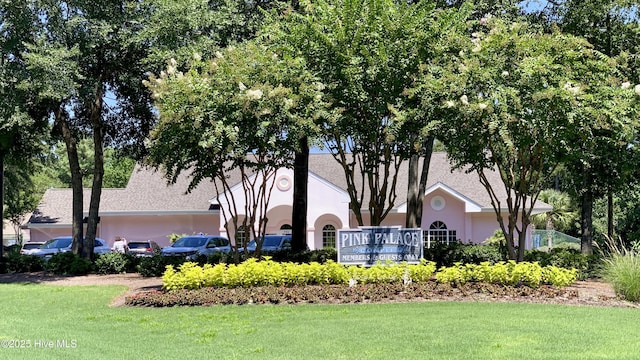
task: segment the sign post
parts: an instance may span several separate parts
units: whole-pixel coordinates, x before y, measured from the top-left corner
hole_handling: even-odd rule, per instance
[[[338,262],[343,264],[362,265],[373,265],[379,261],[384,262],[388,261],[414,263],[418,264],[423,256],[423,238],[421,229],[408,229],[396,227],[361,227],[357,229],[338,230],[337,248]]]

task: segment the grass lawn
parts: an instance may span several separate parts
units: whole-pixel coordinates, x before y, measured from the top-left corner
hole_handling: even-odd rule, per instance
[[[347,305],[250,306],[224,306],[193,308],[109,308],[107,304],[125,288],[116,286],[65,286],[2,284],[0,288],[0,359],[324,359],[637,359],[640,355],[640,311],[636,309],[494,303],[426,303]],[[26,348],[7,348],[10,344],[30,347]]]

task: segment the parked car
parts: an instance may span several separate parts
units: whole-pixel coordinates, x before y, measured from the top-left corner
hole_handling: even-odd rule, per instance
[[[44,243],[45,242],[24,242],[22,246],[20,252],[20,254],[27,255],[31,255],[31,253],[35,250],[39,249]]]
[[[190,260],[194,260],[197,256],[202,255],[207,256],[216,252],[230,253],[231,247],[228,239],[222,236],[210,235],[190,235],[182,237],[170,246],[166,247],[162,249],[162,255],[167,256],[176,256],[185,257]]]
[[[29,254],[41,257],[47,260],[56,253],[63,252],[68,252],[72,250],[72,236],[63,236],[61,237],[57,237],[50,240],[41,245],[39,249],[34,250]],[[112,252],[111,247],[107,245],[106,241],[100,238],[96,238],[94,246],[94,255],[100,255]]]
[[[291,249],[291,235],[264,235],[262,245],[261,252],[271,252]],[[254,252],[257,247],[257,243],[255,240],[251,240],[247,245],[246,248],[248,252]],[[245,251],[242,248],[238,251]]]
[[[155,241],[149,240],[144,241],[128,241],[128,253],[134,256],[141,257],[150,257],[156,254],[160,254],[162,249]]]

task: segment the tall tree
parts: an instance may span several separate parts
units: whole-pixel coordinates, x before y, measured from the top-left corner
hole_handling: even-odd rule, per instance
[[[192,178],[191,187],[206,179],[214,180],[228,232],[237,234],[240,227],[247,229],[258,244],[257,255],[259,254],[268,221],[267,212],[276,172],[280,167],[290,167],[294,152],[298,149],[300,139],[317,131],[316,120],[326,116],[322,90],[325,86],[306,69],[304,60],[275,52],[254,42],[246,42],[219,52],[214,59],[201,60],[199,55],[195,56],[186,72],[182,73],[176,67],[177,62],[171,60],[166,71],[144,83],[153,91],[160,114],[160,122],[152,134],[149,158],[151,165],[163,167],[173,182],[181,172],[189,171]],[[234,194],[230,180],[233,173],[239,173],[243,190],[239,199]]]
[[[459,79],[464,82],[457,84],[458,91],[443,105],[451,109],[456,122],[444,139],[448,153],[456,165],[476,172],[491,197],[498,222],[507,240],[508,255],[512,259],[523,260],[531,212],[544,184],[549,182],[555,168],[577,150],[574,145],[598,141],[627,142],[632,138],[635,124],[633,120],[637,110],[634,90],[620,83],[615,72],[615,63],[605,55],[594,50],[582,39],[558,33],[547,34],[525,23],[507,23],[496,18],[487,18],[477,31],[471,34],[470,49],[463,53],[459,66]],[[498,171],[502,179],[502,188],[487,181],[486,171]],[[509,211],[506,220],[501,215],[503,210]],[[601,130],[609,130],[606,137],[601,135]]]
[[[400,104],[407,105],[404,92],[412,83],[422,60],[431,45],[437,44],[443,29],[450,29],[454,10],[436,11],[433,2],[408,3],[389,0],[323,0],[323,1],[300,1],[300,13],[287,14],[280,25],[279,41],[287,43],[296,54],[305,58],[310,69],[326,82],[333,107],[342,112],[338,121],[324,124],[324,145],[341,165],[345,174],[351,209],[359,225],[364,225],[366,219],[371,225],[379,225],[394,206],[397,176],[400,166],[406,155],[399,151],[393,128],[398,120],[398,113],[405,110]],[[368,209],[369,219],[363,216],[363,208]]]
[[[564,0],[551,2],[546,9],[549,23],[560,28],[564,32],[584,37],[600,52],[617,59],[620,81],[629,84],[640,83],[640,73],[638,69],[640,38],[638,34],[638,24],[637,2],[624,0],[592,0],[586,1]],[[613,222],[614,192],[623,191],[636,181],[637,177],[633,174],[636,166],[635,149],[628,147],[628,143],[618,143],[595,141],[583,144],[572,161],[566,165],[575,176],[568,179],[573,185],[575,195],[580,199],[581,207],[582,249],[583,253],[592,253],[594,229],[593,224],[593,207],[596,200],[605,195],[608,199],[608,236],[612,237],[614,230]]]
[[[47,126],[45,114],[36,107],[31,106],[34,99],[20,87],[20,83],[26,79],[25,62],[22,54],[25,49],[25,43],[32,38],[32,27],[35,20],[26,3],[19,2],[1,1],[0,6],[0,203],[3,209],[2,219],[6,218],[4,213],[5,187],[4,181],[5,177],[4,169],[7,159],[11,158],[16,165],[20,163],[24,165],[29,163],[29,158],[39,149],[38,144]],[[3,233],[0,227],[0,260],[3,256]]]
[[[136,21],[140,8],[135,0],[110,0],[106,2],[31,0],[28,5],[38,20],[38,32],[25,54],[32,81],[28,87],[39,95],[41,105],[45,103],[52,115],[56,132],[65,141],[70,167],[73,194],[72,219],[73,251],[87,258],[93,258],[93,245],[99,218],[99,208],[104,172],[104,145],[111,144],[125,146],[139,145],[146,136],[155,120],[151,108],[149,94],[140,84],[146,76],[142,61],[147,55],[147,47],[132,40],[141,25]],[[83,236],[82,170],[78,158],[78,140],[86,135],[93,138],[94,168],[90,205],[88,211],[86,236]]]

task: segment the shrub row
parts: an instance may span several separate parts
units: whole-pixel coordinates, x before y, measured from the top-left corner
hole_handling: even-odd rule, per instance
[[[83,260],[77,255],[66,253],[55,254],[52,258],[53,262],[45,261],[41,258],[29,255],[22,255],[17,248],[16,251],[8,252],[6,257],[0,260],[0,273],[12,273],[33,272],[45,270],[60,275],[83,275],[88,273],[113,274],[128,272],[137,272],[146,277],[155,277],[162,276],[168,265],[177,266],[186,261],[182,258],[178,257],[167,257],[157,254],[151,257],[139,258],[128,254],[116,253],[111,253],[98,256],[94,263]],[[335,249],[322,249],[293,254],[289,251],[280,251],[272,253],[273,260],[297,262],[316,262],[323,263],[329,260],[337,261],[337,254]],[[243,261],[251,257],[243,254],[238,254],[238,259],[235,258],[236,254],[215,253],[208,256],[200,256],[195,260],[201,266],[205,264],[234,263]]]
[[[458,263],[453,266],[441,268],[435,275],[437,281],[442,283],[463,284],[469,282],[483,282],[506,285],[525,285],[531,287],[536,287],[545,284],[561,287],[568,286],[577,280],[577,269],[567,269],[554,266],[548,266],[542,267],[538,262],[521,262],[509,261],[507,262],[499,262],[495,264],[484,262],[478,265],[474,264],[464,264]]]
[[[231,287],[280,286],[338,284],[407,283],[428,281],[435,273],[435,278],[439,283],[462,284],[469,282],[483,282],[506,285],[516,285],[520,284],[535,287],[545,284],[561,287],[569,285],[576,280],[577,271],[564,269],[553,266],[542,267],[537,263],[517,263],[513,261],[492,264],[485,262],[479,265],[471,264],[456,264],[451,267],[443,267],[436,272],[436,266],[434,262],[422,260],[420,264],[411,265],[404,263],[378,263],[371,267],[353,266],[345,266],[332,261],[322,264],[314,262],[308,264],[280,263],[267,258],[263,261],[250,259],[240,264],[222,264],[201,266],[192,262],[183,263],[177,270],[174,266],[168,266],[162,278],[164,288],[170,291],[181,289],[199,289],[205,287]]]
[[[454,242],[447,244],[437,244],[430,248],[424,249],[424,259],[435,262],[438,267],[447,266],[451,266],[457,263],[468,263],[479,264],[486,261],[494,263],[504,260],[502,255],[498,246],[492,245],[464,244],[460,242]]]
[[[535,250],[530,250],[525,252],[524,260],[531,262],[539,262],[543,266],[555,266],[565,268],[574,268],[578,270],[578,278],[582,280],[589,278],[601,277],[602,268],[602,260],[600,256],[596,255],[588,255],[582,254],[579,250],[567,248],[553,248],[550,252]]]

